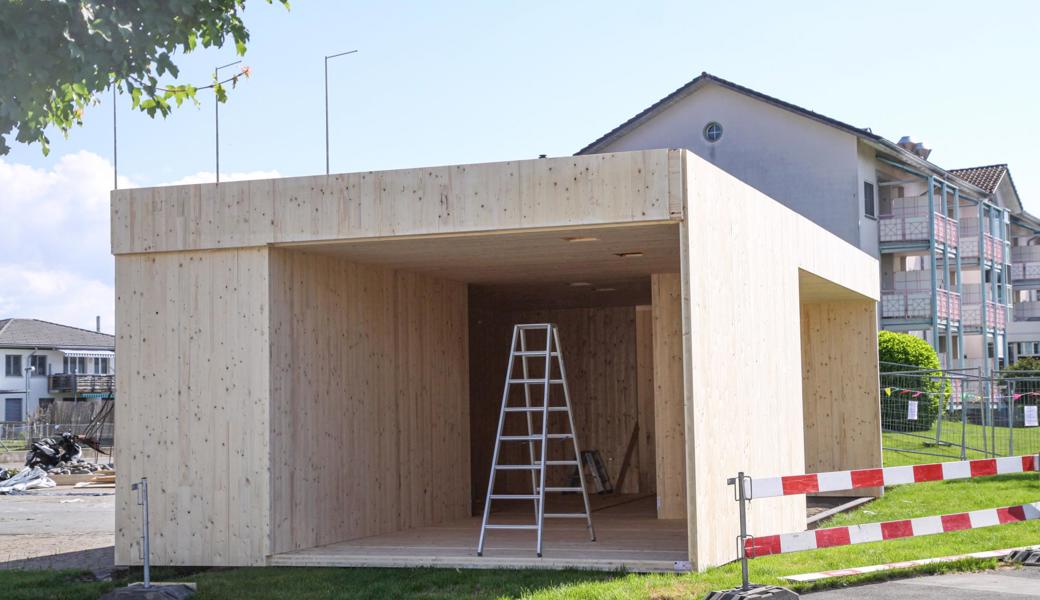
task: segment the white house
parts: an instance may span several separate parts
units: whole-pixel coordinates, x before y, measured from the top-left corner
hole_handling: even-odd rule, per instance
[[[916,333],[934,345],[946,367],[981,367],[985,373],[1007,364],[1009,334],[1020,333],[1010,339],[1040,353],[1040,327],[1011,319],[1040,315],[1040,268],[1040,248],[1017,248],[1021,245],[1040,243],[1040,222],[1024,211],[1006,165],[946,170],[927,160],[931,151],[906,137],[894,143],[866,128],[856,127],[706,73],[702,74],[577,152],[583,154],[667,148],[686,148],[878,259],[882,291],[879,321],[881,328]],[[1012,280],[1017,287],[1031,283],[1030,292],[1012,295]],[[1032,281],[1026,278],[1025,260],[1036,262]]]
[[[22,422],[41,408],[59,400],[73,401],[80,399],[113,397],[115,371],[114,336],[94,331],[33,319],[11,319],[0,320],[0,353],[4,358],[4,369],[0,383],[0,395],[3,405],[2,422]]]

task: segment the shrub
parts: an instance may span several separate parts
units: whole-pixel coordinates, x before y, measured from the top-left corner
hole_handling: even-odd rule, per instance
[[[878,341],[882,388],[881,393],[882,426],[887,430],[902,431],[921,431],[930,429],[936,420],[944,388],[940,376],[940,363],[934,348],[924,340],[909,334],[880,330]],[[907,419],[909,401],[918,401],[918,420]],[[904,391],[925,392],[916,398]],[[884,375],[900,371],[899,375]]]

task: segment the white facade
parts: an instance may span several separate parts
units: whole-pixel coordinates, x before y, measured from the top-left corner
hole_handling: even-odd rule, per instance
[[[42,400],[75,399],[78,394],[48,389],[48,375],[72,374],[89,375],[113,375],[115,371],[115,360],[110,351],[103,350],[93,351],[82,351],[72,350],[64,352],[60,349],[0,348],[0,356],[3,356],[5,370],[0,373],[0,421],[8,422],[25,420],[38,411]],[[33,372],[28,378],[29,390],[27,403],[25,394],[26,382],[25,369],[31,365],[31,356],[44,357],[46,364],[46,372]],[[9,362],[18,362],[20,374],[8,373],[7,366]],[[10,361],[9,357],[20,357],[19,361]],[[83,356],[87,354],[104,354],[104,356]],[[74,364],[66,360],[75,360]]]

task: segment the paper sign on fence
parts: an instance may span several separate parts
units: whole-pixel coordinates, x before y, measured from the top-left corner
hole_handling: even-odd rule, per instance
[[[1024,425],[1027,427],[1033,427],[1040,426],[1040,422],[1038,422],[1038,405],[1026,405],[1024,408]]]
[[[914,400],[910,400],[908,403],[908,413],[907,420],[918,420],[918,401]]]

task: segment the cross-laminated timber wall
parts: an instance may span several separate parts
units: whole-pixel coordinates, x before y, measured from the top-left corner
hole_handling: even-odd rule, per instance
[[[870,403],[876,396],[876,355],[870,356],[877,269],[875,261],[686,151],[659,151],[113,192],[113,246],[117,267],[117,345],[121,356],[118,434],[117,562],[134,563],[140,526],[129,484],[146,474],[153,490],[153,556],[158,564],[263,565],[272,554],[334,539],[437,521],[469,509],[467,482],[446,490],[422,481],[424,457],[458,461],[462,478],[468,478],[467,402],[465,398],[465,284],[310,253],[315,244],[376,239],[477,236],[492,257],[499,233],[672,223],[682,273],[654,272],[654,313],[638,322],[652,334],[655,485],[662,497],[661,516],[689,516],[690,558],[699,569],[730,559],[735,515],[724,480],[738,469],[764,474],[792,473],[817,462],[826,440],[806,444],[803,430],[840,431],[837,414],[855,413],[860,434],[830,441],[848,461],[871,462],[881,445]],[[799,505],[780,499],[777,509],[757,513],[784,527],[805,525]],[[430,401],[445,409],[429,440],[413,436]],[[848,347],[860,359],[847,362],[854,375],[843,381],[828,375],[830,361]],[[852,323],[847,332],[836,324],[804,331],[800,307],[811,302],[827,323]],[[433,336],[448,336],[448,351],[428,356]],[[360,366],[374,358],[394,361],[395,378],[378,366]],[[387,480],[368,476],[389,463],[399,467]],[[462,445],[439,435],[461,425]],[[351,417],[335,402],[354,392]],[[322,477],[301,471],[325,460]],[[437,306],[411,300],[429,294],[441,299]],[[819,410],[803,412],[809,389]],[[362,486],[341,472],[360,468]],[[349,444],[335,435],[356,426]],[[451,376],[433,371],[442,367],[459,370]],[[394,497],[387,502],[372,486]],[[350,517],[336,512],[349,504]]]

